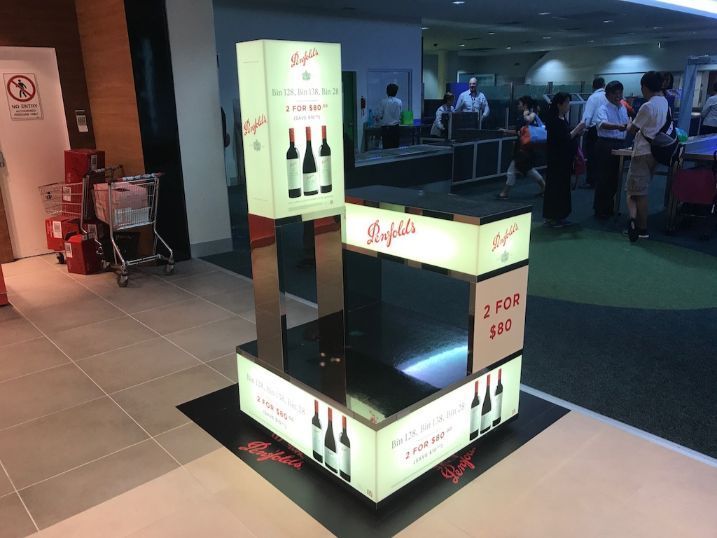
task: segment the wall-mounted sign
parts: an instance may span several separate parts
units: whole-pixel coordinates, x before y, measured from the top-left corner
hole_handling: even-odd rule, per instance
[[[6,92],[11,119],[16,121],[27,120],[39,120],[43,119],[43,115],[36,75],[32,73],[3,73],[3,77],[4,87]]]
[[[342,102],[341,77],[341,52],[339,44],[262,40],[237,44],[237,54],[243,141],[249,213],[275,219],[327,210],[341,211],[344,203]]]
[[[441,219],[391,210],[349,203],[346,207],[346,220],[343,230],[345,244],[363,249],[383,253],[469,275],[479,275],[508,266],[528,258],[531,216],[527,213],[479,226],[463,222]]]
[[[474,378],[397,420],[376,423],[371,427],[349,416],[336,406],[329,405],[325,399],[315,396],[238,354],[238,375],[241,410],[373,501],[379,502],[514,415],[518,412],[521,357],[516,357],[489,372]],[[358,413],[365,411],[361,406],[351,411]],[[373,417],[364,417],[373,424]]]

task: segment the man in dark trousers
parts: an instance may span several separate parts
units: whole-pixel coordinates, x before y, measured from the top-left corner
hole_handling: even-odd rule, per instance
[[[605,94],[605,81],[603,77],[599,77],[594,79],[592,84],[593,92],[585,104],[582,120],[586,127],[586,133],[583,139],[583,150],[587,161],[586,182],[583,188],[594,188],[596,183],[597,161],[595,154],[595,145],[598,137],[596,116],[598,111],[607,101]]]

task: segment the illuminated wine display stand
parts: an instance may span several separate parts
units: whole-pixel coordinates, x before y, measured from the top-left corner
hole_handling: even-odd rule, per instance
[[[240,410],[301,452],[329,475],[377,506],[453,454],[518,416],[527,287],[531,207],[503,202],[479,202],[455,196],[379,186],[343,191],[340,45],[278,41],[259,41],[237,44],[241,109],[249,210],[249,222],[256,315],[257,341],[237,347]],[[465,289],[465,314],[457,325],[437,312],[424,312],[384,301],[383,263],[442,278]],[[284,299],[285,280],[292,277],[286,265],[287,228],[302,226],[304,247],[315,265],[318,312],[315,320],[288,328]],[[419,301],[438,292],[427,287],[411,290],[412,299]]]

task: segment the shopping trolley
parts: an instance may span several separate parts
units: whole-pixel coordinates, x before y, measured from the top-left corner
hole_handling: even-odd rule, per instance
[[[80,233],[91,236],[97,246],[97,252],[101,259],[104,259],[102,245],[95,233],[91,235],[85,225],[85,221],[93,218],[94,214],[91,192],[93,184],[100,182],[111,181],[117,173],[121,173],[123,169],[122,164],[91,171],[83,177],[82,183],[53,183],[38,187],[46,215],[50,217],[63,217],[69,220],[76,219],[77,225],[72,227],[74,233]],[[57,240],[57,244],[54,248],[59,263],[65,263],[65,237],[60,223],[57,230],[53,230],[53,236]],[[103,263],[103,268],[107,268],[108,264]]]
[[[118,267],[117,283],[121,287],[127,287],[129,279],[129,267],[155,261],[166,261],[164,272],[170,275],[174,269],[174,260],[173,251],[157,231],[156,223],[160,174],[146,174],[144,175],[123,177],[116,180],[94,185],[93,192],[95,214],[98,219],[108,224],[115,263]],[[153,249],[151,255],[128,260],[127,254],[123,254],[117,242],[116,233],[151,225],[153,232]],[[159,253],[157,249],[160,242],[168,256]]]

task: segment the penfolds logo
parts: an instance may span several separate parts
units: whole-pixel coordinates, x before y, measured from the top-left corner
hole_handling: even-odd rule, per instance
[[[376,219],[368,228],[367,232],[368,236],[367,245],[378,245],[383,242],[386,242],[386,247],[390,247],[394,239],[416,233],[416,229],[412,220],[409,217],[407,221],[401,220],[397,226],[395,221],[391,222],[390,226],[386,231],[382,230],[379,219]]]
[[[474,447],[456,459],[438,465],[438,469],[444,478],[451,481],[455,484],[459,483],[461,478],[467,470],[475,469],[472,459],[477,449]]]
[[[250,120],[246,120],[243,124],[243,132],[244,136],[251,134],[255,135],[258,129],[263,125],[267,124],[267,117],[263,114],[256,118],[253,122]]]
[[[517,223],[512,223],[506,230],[504,234],[499,233],[494,237],[492,247],[493,253],[496,249],[505,247],[508,240],[513,234],[517,232],[519,228]]]
[[[290,59],[290,67],[293,68],[299,66],[306,67],[307,62],[311,59],[319,55],[317,48],[313,48],[304,52],[302,56],[298,51],[293,54]]]
[[[303,458],[300,456],[288,454],[283,450],[281,450],[270,452],[267,449],[272,446],[269,442],[254,441],[245,446],[240,446],[239,451],[246,451],[250,454],[257,456],[257,461],[261,462],[270,461],[275,461],[292,467],[296,469],[301,469],[303,465]]]

